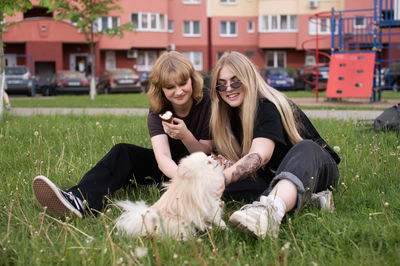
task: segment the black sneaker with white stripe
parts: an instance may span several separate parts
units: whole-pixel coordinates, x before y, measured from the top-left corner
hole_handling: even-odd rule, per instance
[[[47,207],[48,211],[59,218],[64,219],[64,218],[73,214],[80,218],[83,218],[84,208],[81,199],[74,195],[70,192],[66,192],[60,189],[52,182],[48,178],[44,176],[38,176],[34,178],[32,186],[36,198],[42,206]]]

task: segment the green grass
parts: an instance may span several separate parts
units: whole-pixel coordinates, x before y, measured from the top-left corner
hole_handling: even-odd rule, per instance
[[[66,108],[80,107],[95,108],[93,107],[112,108],[149,108],[149,103],[147,94],[139,93],[131,93],[129,94],[120,94],[96,95],[95,100],[91,100],[89,95],[58,95],[54,97],[40,97],[28,98],[30,97],[22,98],[14,97],[10,100],[13,107],[68,107]]]
[[[149,103],[147,94],[137,93],[132,93],[130,94],[120,94],[96,95],[95,100],[90,100],[90,95],[71,95],[69,96],[59,95],[55,97],[37,97],[31,98],[27,97],[23,98],[11,96],[11,105],[14,107],[64,107],[68,108],[79,107],[95,108],[93,107],[112,108],[149,108]],[[310,92],[302,91],[290,91],[288,92],[284,92],[289,98],[315,98],[315,94]],[[388,92],[384,92],[382,95],[382,100],[395,99],[400,99],[400,93]],[[338,106],[336,109],[357,109],[361,110],[376,109],[372,103],[371,107]],[[319,99],[325,99],[325,92],[319,92]],[[322,107],[307,106],[302,106],[303,108],[308,109],[320,108]],[[333,107],[326,106],[322,108],[329,109]]]
[[[316,96],[316,94],[312,92],[306,91],[286,91],[284,92],[288,97],[293,98],[315,98]],[[382,99],[382,100],[395,99],[400,99],[400,93],[398,92],[387,91],[383,91],[381,95]],[[324,91],[322,91],[318,93],[318,97],[321,98],[325,98],[326,96],[326,92]]]
[[[274,265],[287,263],[293,265],[399,265],[400,261],[400,196],[400,137],[394,133],[357,133],[361,128],[350,122],[330,120],[313,120],[316,127],[331,146],[339,146],[341,150],[340,181],[334,192],[336,211],[331,214],[308,208],[297,214],[292,214],[282,223],[279,237],[276,241],[270,239],[258,240],[232,229],[228,231],[212,229],[185,242],[180,242],[169,239],[153,238],[132,239],[122,236],[115,231],[113,222],[120,212],[111,202],[117,199],[145,200],[151,203],[158,199],[160,192],[152,187],[130,190],[122,190],[112,196],[102,215],[81,220],[75,218],[62,222],[47,214],[34,198],[31,186],[32,179],[39,174],[49,176],[60,188],[68,188],[78,182],[83,174],[93,166],[115,143],[124,142],[150,147],[145,117],[135,116],[112,116],[60,115],[23,117],[4,113],[0,126],[0,249],[1,265],[123,265],[141,264],[148,265]],[[227,202],[224,220],[242,205],[238,203]],[[147,254],[140,258],[134,254],[137,247],[147,248]],[[280,249],[287,243],[291,243],[286,253]]]

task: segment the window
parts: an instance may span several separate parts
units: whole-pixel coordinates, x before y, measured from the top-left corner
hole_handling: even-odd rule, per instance
[[[307,53],[305,57],[305,64],[306,66],[311,65],[315,65],[316,63],[315,56],[316,55]]]
[[[220,24],[220,36],[223,37],[237,37],[237,22],[233,21],[221,21]]]
[[[167,20],[167,16],[165,14],[153,13],[132,13],[131,16],[131,22],[135,29],[139,31],[166,31]]]
[[[322,18],[318,19],[318,23],[315,18],[311,18],[309,21],[309,34],[311,35],[315,35],[317,32],[318,29],[318,34],[327,35],[327,34],[331,34],[331,32],[330,28],[331,22],[330,18]]]
[[[157,54],[156,51],[138,51],[137,64],[137,70],[140,71],[151,71],[154,64],[157,58]]]
[[[188,37],[199,37],[200,35],[200,21],[184,21],[183,26],[183,36]]]
[[[247,25],[247,29],[248,33],[254,33],[255,30],[253,29],[255,28],[254,25],[254,21],[248,21]]]
[[[201,0],[182,0],[182,3],[185,4],[200,4]]]
[[[244,52],[245,56],[247,56],[249,58],[254,58],[255,56],[255,51],[249,50]]]
[[[93,27],[94,25],[94,32],[100,32],[109,29],[117,28],[119,25],[119,17],[111,17],[103,16],[95,21]]]
[[[220,4],[228,5],[232,5],[237,3],[237,1],[235,0],[220,0]]]
[[[293,32],[297,31],[298,26],[297,23],[297,16],[295,15],[264,15],[259,17],[259,31],[262,32]]]
[[[286,52],[284,51],[268,51],[266,55],[267,68],[268,67],[281,67],[285,68],[286,66]]]
[[[195,70],[200,71],[204,70],[203,69],[202,56],[202,52],[196,52],[192,51],[190,52],[182,52],[182,54],[186,56],[192,63],[194,66]]]
[[[221,58],[225,52],[224,51],[221,51],[217,52],[217,60]]]
[[[366,18],[363,16],[356,16],[354,20],[354,28],[359,29],[367,28],[366,27]]]
[[[168,32],[172,32],[170,33],[174,32],[174,21],[173,20],[169,20],[168,23]]]

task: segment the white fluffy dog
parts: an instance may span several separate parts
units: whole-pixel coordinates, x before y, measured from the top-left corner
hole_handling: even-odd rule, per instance
[[[207,155],[201,152],[196,152],[182,159],[179,164],[177,176],[165,185],[166,190],[158,201],[154,205],[149,206],[143,201],[134,202],[126,201],[120,201],[116,203],[126,211],[116,220],[116,227],[120,230],[133,237],[152,235],[168,235],[177,239],[187,239],[189,235],[194,234],[199,230],[204,231],[207,226],[214,225],[226,229],[225,223],[222,219],[223,209],[223,203],[218,197],[218,191],[224,181],[224,177],[222,172],[223,168],[218,161]]]

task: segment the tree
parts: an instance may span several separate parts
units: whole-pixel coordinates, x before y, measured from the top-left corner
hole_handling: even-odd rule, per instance
[[[41,0],[40,5],[49,9],[49,12],[53,12],[56,14],[55,20],[61,20],[66,19],[72,22],[80,31],[82,33],[86,35],[86,41],[88,42],[90,49],[90,53],[92,61],[91,68],[92,74],[90,84],[90,96],[93,101],[96,92],[95,87],[95,77],[96,65],[94,53],[94,41],[97,36],[104,33],[111,37],[116,35],[123,38],[123,31],[128,30],[133,30],[133,26],[130,22],[120,26],[111,29],[107,29],[97,32],[96,21],[103,16],[108,15],[109,12],[113,10],[120,10],[122,13],[122,8],[115,3],[117,0]]]
[[[3,104],[3,92],[5,88],[5,66],[4,49],[4,45],[2,37],[5,30],[10,24],[13,24],[13,22],[5,22],[5,14],[12,16],[16,12],[22,12],[32,8],[32,3],[28,0],[2,0],[0,7],[0,119],[2,118]]]

